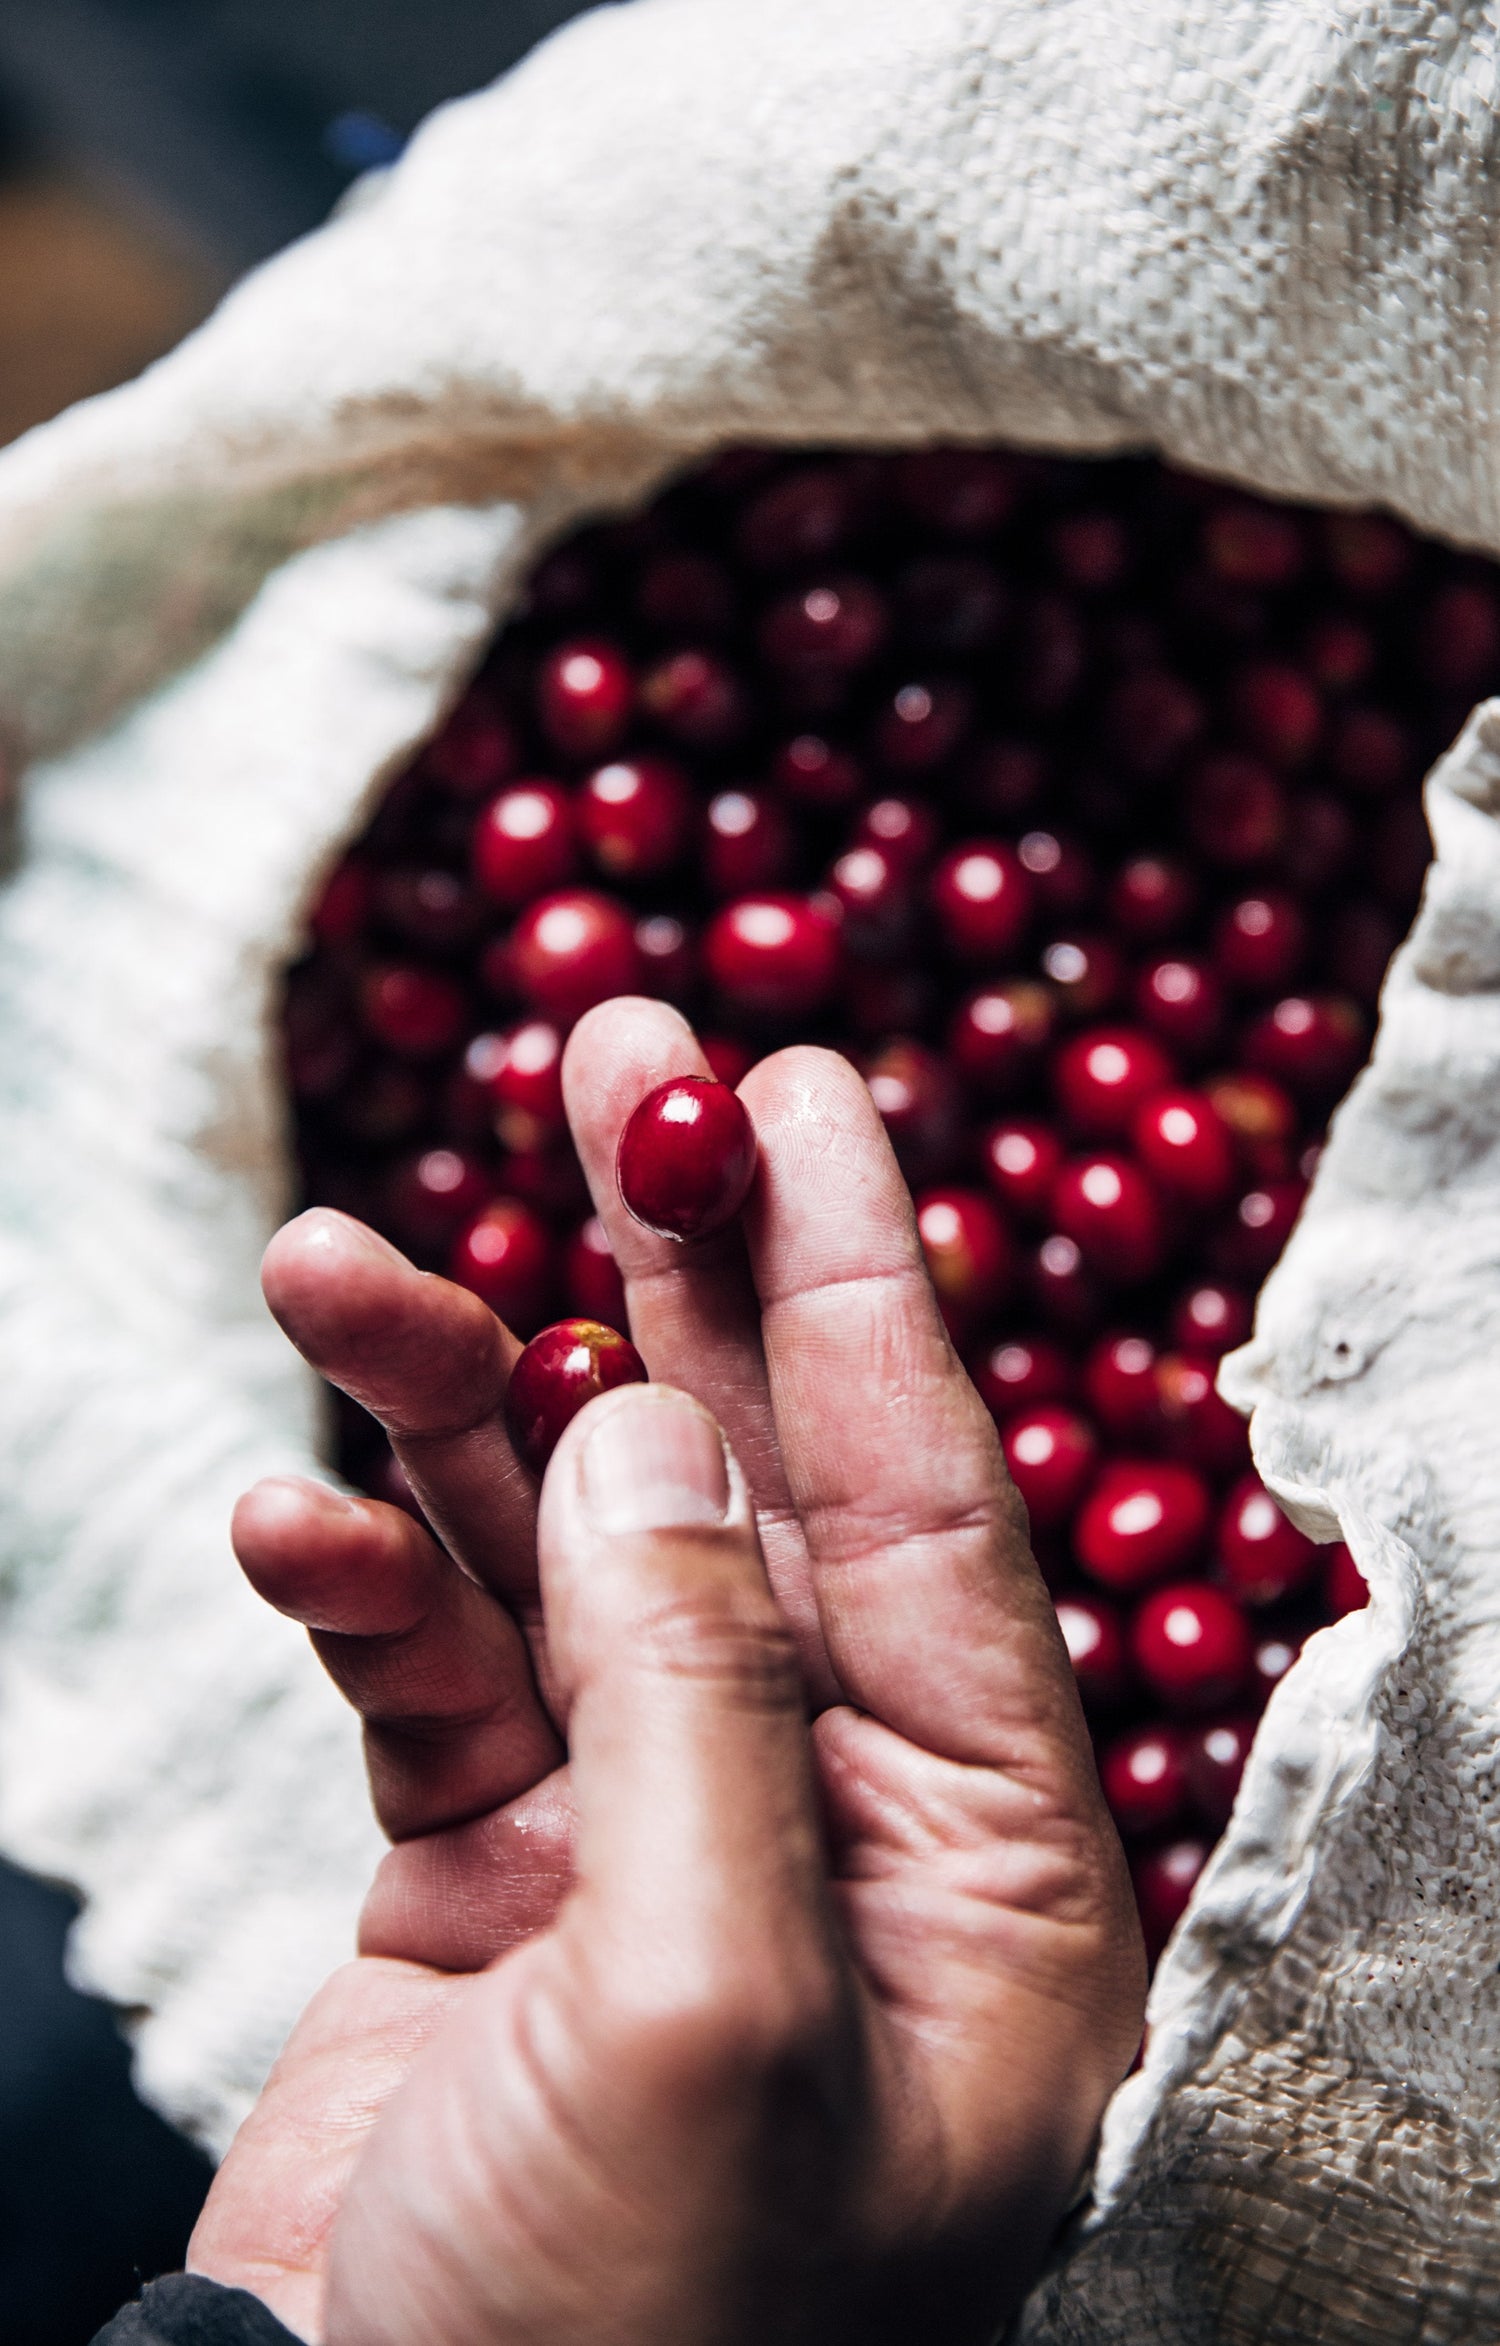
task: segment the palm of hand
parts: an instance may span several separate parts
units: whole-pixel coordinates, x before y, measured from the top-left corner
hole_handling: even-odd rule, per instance
[[[985,1413],[951,1357],[924,1278],[904,1192],[863,1085],[839,1060],[799,1050],[762,1063],[743,1087],[763,1152],[746,1264],[738,1237],[683,1251],[636,1229],[613,1194],[613,1139],[635,1098],[697,1057],[682,1022],[656,1004],[615,1003],[590,1017],[569,1046],[568,1086],[575,1136],[630,1291],[632,1329],[654,1375],[693,1391],[721,1420],[752,1494],[768,1571],[815,1714],[809,1740],[827,1856],[808,1835],[819,1948],[802,2007],[751,2054],[739,2040],[738,2106],[772,2097],[780,2182],[764,2196],[765,2270],[824,2277],[781,2292],[819,2336],[986,2336],[1044,2241],[1138,2030],[1141,1962],[1119,1852],[1100,1809],[1067,1668]],[[331,1505],[304,1486],[263,1486],[236,1520],[242,1561],[263,1593],[310,1624],[325,1661],[365,1715],[376,1804],[396,1840],[368,1901],[360,1956],[315,2001],[217,2184],[193,2251],[197,2267],[261,2290],[292,2325],[321,2336],[333,2225],[339,2220],[332,2336],[439,2335],[434,2308],[453,2303],[453,2338],[518,2336],[516,2303],[485,2301],[484,2272],[530,2272],[526,2335],[592,2336],[591,2260],[650,2262],[650,2228],[674,2205],[689,2258],[711,2232],[746,2149],[709,2126],[685,2172],[655,2173],[651,2140],[610,2141],[611,2078],[632,2056],[598,2021],[606,1924],[571,1880],[573,1815],[562,1741],[574,1688],[549,1647],[539,1601],[532,1488],[509,1454],[497,1408],[515,1345],[472,1297],[416,1274],[333,1218],[315,1217],[287,1232],[268,1258],[268,1295],[307,1356],[377,1411],[463,1574],[407,1519],[372,1504]],[[706,2016],[678,2036],[711,2069],[727,2038]],[[774,1986],[727,1948],[719,1968],[747,1970],[746,2005],[776,2006]],[[746,2335],[778,2334],[745,2289]]]

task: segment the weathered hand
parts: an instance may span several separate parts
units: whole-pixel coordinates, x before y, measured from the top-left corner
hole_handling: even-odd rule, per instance
[[[244,1566],[268,1598],[311,1624],[325,1662],[365,1716],[376,1802],[394,1841],[365,1913],[361,1955],[315,2002],[216,2185],[193,2248],[194,2267],[259,2290],[292,2325],[347,2346],[400,2341],[631,2341],[986,2339],[1031,2274],[1138,2035],[1144,1972],[1122,1859],[1100,1802],[1067,1664],[988,1418],[946,1344],[903,1187],[863,1082],[831,1054],[795,1049],[761,1063],[741,1087],[762,1148],[745,1234],[679,1249],[628,1222],[613,1192],[613,1146],[627,1109],[663,1076],[702,1066],[687,1028],[661,1005],[616,1001],[582,1022],[566,1068],[573,1130],[628,1284],[632,1333],[654,1375],[697,1399],[632,1388],[595,1403],[569,1430],[548,1473],[539,1525],[499,1417],[514,1342],[473,1298],[413,1270],[339,1216],[307,1215],[273,1243],[265,1273],[271,1305],[308,1357],[381,1415],[445,1547],[390,1510],[283,1483],[250,1494],[235,1523]]]

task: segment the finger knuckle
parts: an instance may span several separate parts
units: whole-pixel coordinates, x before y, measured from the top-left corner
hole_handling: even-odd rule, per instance
[[[742,1707],[776,1711],[802,1706],[803,1694],[795,1643],[787,1626],[771,1612],[692,1597],[676,1597],[657,1604],[638,1616],[632,1628],[631,1649],[636,1666],[697,1685]]]

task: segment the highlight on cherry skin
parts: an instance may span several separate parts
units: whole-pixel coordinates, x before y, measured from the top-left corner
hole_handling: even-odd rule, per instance
[[[631,1216],[653,1234],[681,1241],[703,1238],[727,1226],[743,1207],[755,1176],[757,1157],[755,1136],[749,1116],[735,1092],[719,1081],[684,1075],[660,1083],[639,1102],[624,1125],[617,1150],[616,1175],[621,1198]]]

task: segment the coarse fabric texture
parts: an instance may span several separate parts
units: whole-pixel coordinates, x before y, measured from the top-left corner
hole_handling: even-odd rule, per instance
[[[902,444],[951,435],[1079,451],[1140,447],[1280,494],[1390,505],[1427,530],[1500,548],[1495,316],[1498,30],[1492,7],[1381,0],[634,0],[570,28],[500,87],[435,117],[386,185],[242,286],[204,330],[142,380],[39,431],[0,461],[0,709],[33,767],[0,916],[0,1571],[0,1843],[86,1892],[77,1975],[137,2011],[142,2087],[208,2143],[224,2142],[305,1993],[345,1950],[373,1851],[353,1727],[296,1634],[242,1594],[226,1552],[230,1501],[252,1475],[316,1457],[315,1396],[257,1303],[256,1252],[288,1199],[286,1128],[270,1036],[276,980],[325,863],[451,696],[534,551],[578,514],[627,504],[678,464],[730,439]],[[1479,713],[1432,789],[1440,864],[1390,984],[1373,1066],[1342,1113],[1306,1216],[1227,1382],[1255,1416],[1259,1465],[1310,1528],[1345,1531],[1375,1591],[1371,1610],[1318,1637],[1273,1700],[1235,1820],[1156,1986],[1149,2060],[1110,2112],[1094,2197],[1025,2320],[1030,2342],[1461,2341],[1500,2334],[1497,1760],[1500,1230],[1500,710]]]

